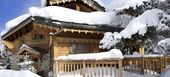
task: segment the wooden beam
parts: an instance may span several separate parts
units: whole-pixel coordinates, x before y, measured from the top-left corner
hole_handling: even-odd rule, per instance
[[[14,43],[10,41],[4,40],[2,40],[2,43],[6,46],[8,47],[6,48],[13,49],[14,45]]]
[[[76,10],[78,11],[82,10],[81,9],[80,5],[76,4]]]

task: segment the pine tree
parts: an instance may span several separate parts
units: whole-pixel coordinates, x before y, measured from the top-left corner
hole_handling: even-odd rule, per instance
[[[28,55],[27,54],[25,57],[24,55],[23,62],[19,63],[18,64],[20,68],[20,70],[29,70],[35,73],[36,73],[37,70],[34,68],[33,63],[34,63],[31,59],[30,60]]]

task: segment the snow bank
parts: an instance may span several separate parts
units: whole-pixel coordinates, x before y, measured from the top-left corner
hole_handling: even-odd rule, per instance
[[[117,49],[113,49],[107,52],[94,53],[84,54],[70,54],[66,56],[60,56],[57,58],[55,59],[58,60],[95,60],[110,59],[123,59],[123,56],[121,51]]]
[[[42,77],[38,75],[27,70],[26,71],[22,71],[8,70],[0,70],[0,76],[3,77]]]
[[[131,19],[131,17],[129,16],[124,15],[122,16],[118,16],[117,17],[116,12],[90,12],[91,13],[77,11],[70,9],[62,7],[56,6],[48,6],[50,7],[39,8],[35,7],[31,7],[29,10],[30,14],[33,16],[39,16],[49,18],[56,20],[64,21],[69,22],[81,23],[92,24],[105,25],[103,24],[115,26],[120,25],[126,25]],[[128,21],[126,20],[126,21],[122,19],[129,19],[128,20]]]
[[[6,29],[1,32],[1,37],[3,35],[16,26],[25,20],[29,17],[30,17],[30,14],[26,14],[22,15],[7,22],[5,26],[6,26]]]
[[[169,77],[170,75],[170,68],[161,73],[159,77]]]

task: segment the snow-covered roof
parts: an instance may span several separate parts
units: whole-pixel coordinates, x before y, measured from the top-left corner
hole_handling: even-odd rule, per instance
[[[68,2],[66,3],[73,2],[81,2],[81,1],[85,4],[86,4],[90,7],[98,11],[105,11],[105,7],[104,9],[105,6],[101,0],[49,0],[49,2],[50,4],[48,5],[56,4],[64,3]],[[45,4],[45,1],[43,0],[41,2],[41,4]]]
[[[94,53],[82,54],[70,54],[66,56],[60,56],[57,58],[55,59],[58,60],[97,60],[112,59],[123,59],[123,56],[121,51],[117,49],[113,49],[107,52]]]
[[[120,16],[116,15],[116,12],[92,12],[90,13],[77,11],[70,9],[62,7],[54,6],[48,6],[50,7],[39,8],[35,7],[31,7],[29,11],[32,16],[38,16],[42,17],[49,18],[56,20],[71,22],[80,23],[93,24],[99,25],[104,24],[112,26],[116,26],[118,25],[125,26],[131,19],[131,17],[129,16],[124,15]],[[124,20],[127,19],[129,20]]]
[[[1,32],[1,36],[2,36],[12,29],[16,26],[18,25],[25,20],[31,16],[30,14],[24,14],[11,20],[7,22],[5,26],[6,26],[6,29]]]
[[[20,48],[18,52],[16,53],[19,54],[20,54],[24,52],[25,50],[29,52],[27,53],[33,53],[39,55],[39,53],[36,49],[35,51],[35,48],[32,48],[25,44],[23,44]]]
[[[31,7],[28,14],[25,14],[14,19],[9,21],[6,25],[6,29],[2,32],[1,31],[1,36],[2,36],[18,25],[31,16],[38,16],[50,19],[55,20],[66,22],[71,22],[83,24],[94,25],[106,25],[112,27],[117,27],[122,28],[126,27],[126,23],[127,25],[130,21],[132,17],[131,16],[123,15],[117,15],[116,12],[99,12],[101,11],[86,13],[88,12],[83,12],[77,11],[70,9],[62,7],[56,6],[51,6],[47,7],[40,7],[42,8],[35,7]]]

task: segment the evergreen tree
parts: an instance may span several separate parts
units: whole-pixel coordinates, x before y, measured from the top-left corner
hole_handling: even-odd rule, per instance
[[[37,70],[34,68],[33,63],[34,63],[31,59],[30,60],[28,55],[27,55],[25,56],[24,56],[23,60],[24,61],[18,64],[20,68],[20,70],[29,70],[35,73],[36,73]]]

